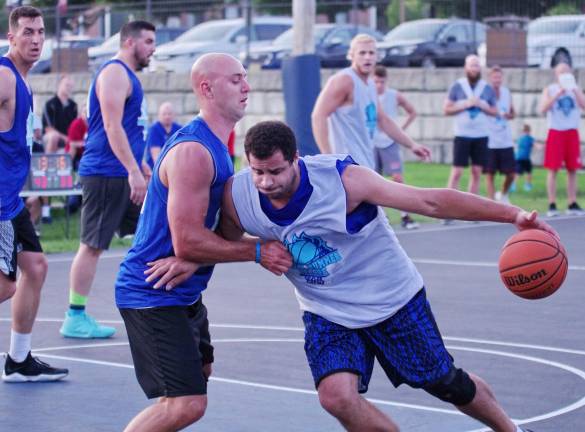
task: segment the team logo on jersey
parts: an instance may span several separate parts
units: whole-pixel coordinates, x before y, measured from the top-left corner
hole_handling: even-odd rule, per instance
[[[472,107],[467,109],[470,119],[474,119],[480,114],[481,110],[479,107]]]
[[[377,112],[375,103],[371,103],[366,106],[365,111],[366,123],[366,127],[368,130],[370,139],[373,139],[377,126]]]
[[[566,96],[559,98],[557,102],[557,107],[565,116],[569,116],[571,112],[575,107],[575,105],[574,101],[571,97],[567,96]]]
[[[292,255],[293,259],[293,268],[298,269],[300,273],[308,283],[318,285],[324,285],[324,278],[330,275],[326,268],[330,265],[340,261],[342,257],[337,250],[328,246],[324,240],[316,236],[310,236],[303,232],[298,236],[294,233],[290,241],[285,239],[284,244]]]

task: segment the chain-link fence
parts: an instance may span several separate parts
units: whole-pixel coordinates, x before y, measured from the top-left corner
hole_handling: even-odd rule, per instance
[[[457,66],[468,53],[477,52],[487,64],[498,63],[507,66],[526,66],[549,67],[560,61],[568,62],[577,67],[585,67],[585,0],[330,0],[317,0],[317,22],[325,22],[358,24],[376,29],[385,34],[394,30],[381,45],[381,58],[384,63],[391,66]],[[146,19],[155,23],[159,29],[157,45],[170,41],[182,32],[204,22],[250,16],[252,20],[265,16],[292,16],[292,0],[155,0],[86,5],[74,4],[60,9],[38,0],[25,0],[38,5],[43,11],[48,34],[51,38],[59,32],[63,49],[76,48],[78,52],[66,58],[79,60],[81,51],[99,43],[116,34],[124,23],[132,19]],[[7,9],[3,8],[0,18],[0,31],[6,32]],[[257,36],[246,29],[244,36],[252,40]],[[265,37],[275,37],[280,33],[273,29]],[[117,43],[114,39],[110,44],[114,49]],[[436,19],[420,23],[420,19]],[[60,67],[67,61],[62,59]]]

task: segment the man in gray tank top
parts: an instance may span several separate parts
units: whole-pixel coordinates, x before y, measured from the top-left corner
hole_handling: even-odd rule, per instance
[[[429,149],[418,144],[405,134],[395,122],[384,113],[379,104],[375,87],[371,77],[376,63],[376,40],[367,34],[359,34],[351,41],[348,57],[351,61],[351,66],[340,71],[330,78],[317,99],[312,115],[312,126],[315,139],[321,153],[350,154],[356,162],[371,169],[375,169],[374,148],[373,140],[377,126],[394,141],[406,147],[423,160],[431,158]]]
[[[381,430],[395,432],[399,429],[392,420],[359,394],[366,392],[376,357],[394,385],[406,384],[423,389],[437,398],[453,404],[463,412],[482,421],[494,430],[505,432],[521,431],[506,414],[484,381],[455,367],[444,345],[425,295],[422,278],[398,242],[379,206],[391,207],[435,217],[512,223],[520,230],[532,228],[545,230],[557,236],[554,230],[531,213],[516,207],[450,189],[421,189],[385,180],[372,170],[355,164],[351,157],[330,154],[299,158],[293,132],[282,122],[262,122],[251,128],[246,135],[245,151],[251,168],[239,172],[225,187],[220,228],[222,235],[231,240],[240,239],[244,231],[258,238],[257,253],[260,258],[264,252],[260,241],[281,240],[292,255],[293,265],[286,275],[293,284],[302,310],[305,327],[305,350],[322,406],[348,430]],[[158,270],[179,259],[172,257],[153,263]],[[175,277],[169,270],[164,277]]]

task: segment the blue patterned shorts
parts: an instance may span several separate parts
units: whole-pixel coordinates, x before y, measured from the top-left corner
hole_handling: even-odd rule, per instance
[[[303,317],[305,328],[305,350],[316,388],[326,376],[339,372],[351,372],[359,375],[359,392],[366,393],[371,378],[375,357],[392,383],[396,387],[403,383],[419,388],[439,380],[449,372],[454,361],[445,347],[423,288],[403,307],[390,318],[374,326],[357,329],[350,329],[327,320],[313,313],[304,312]]]

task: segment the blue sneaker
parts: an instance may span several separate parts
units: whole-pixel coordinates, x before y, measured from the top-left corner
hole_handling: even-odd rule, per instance
[[[65,315],[65,319],[60,329],[60,332],[64,337],[89,339],[94,338],[108,338],[114,335],[117,330],[113,327],[100,325],[94,318],[84,312],[78,313],[71,313],[71,311],[67,311]]]
[[[531,190],[532,192],[532,184],[528,183],[525,183],[524,186],[524,191],[530,192]]]
[[[514,182],[510,185],[509,192],[515,192],[516,190],[516,182]]]

